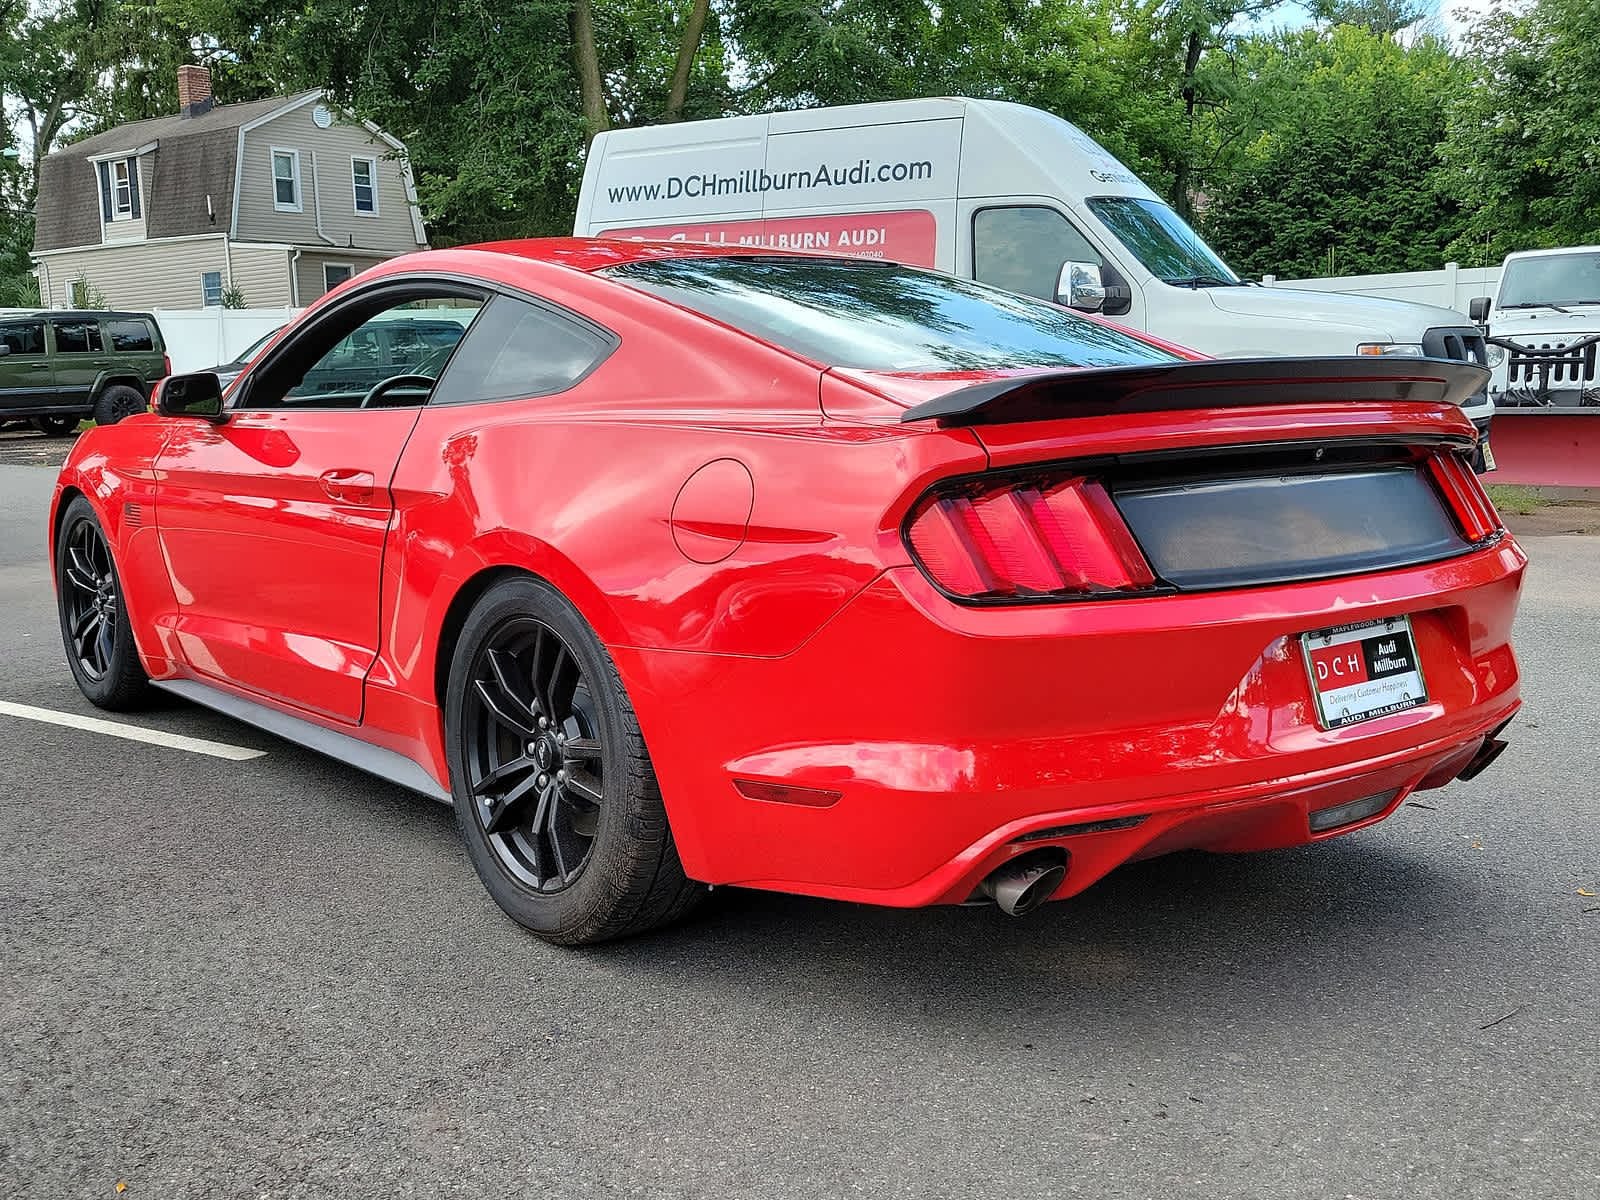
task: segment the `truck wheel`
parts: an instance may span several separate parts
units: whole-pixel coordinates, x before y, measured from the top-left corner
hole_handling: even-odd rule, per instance
[[[146,397],[134,387],[118,384],[106,388],[95,402],[94,415],[97,425],[113,425],[127,417],[147,411],[148,405]]]
[[[75,416],[52,416],[35,417],[33,422],[36,428],[47,437],[60,437],[67,436],[75,432],[79,423],[79,418]]]

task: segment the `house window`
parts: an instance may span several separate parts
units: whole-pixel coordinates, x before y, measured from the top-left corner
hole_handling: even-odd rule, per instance
[[[203,305],[209,307],[222,305],[223,284],[222,275],[218,270],[201,273]]]
[[[277,211],[302,212],[299,152],[294,150],[282,150],[274,148],[271,153],[274,193],[274,206]]]
[[[378,211],[376,159],[369,157],[352,157],[352,170],[354,210],[357,214],[377,215]]]
[[[96,163],[99,180],[102,216],[105,223],[140,218],[139,173],[136,156],[110,161],[103,160]]]
[[[324,283],[324,291],[330,291],[344,282],[353,277],[354,271],[352,264],[340,264],[328,263],[323,265]]]
[[[128,159],[115,161],[112,168],[114,192],[114,212],[117,217],[132,216],[132,190]]]

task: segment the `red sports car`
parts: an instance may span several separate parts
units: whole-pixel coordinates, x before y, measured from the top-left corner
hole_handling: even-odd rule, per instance
[[[1420,358],[1204,361],[1057,307],[924,270],[872,261],[563,239],[421,253],[368,270],[302,315],[223,395],[214,374],[173,377],[152,413],[83,436],[59,477],[51,527],[62,630],[74,677],[97,706],[126,710],[159,686],[453,805],[473,866],[506,913],[552,941],[589,942],[653,927],[684,913],[708,885],[728,884],[903,906],[990,900],[1012,913],[1083,889],[1120,863],[1177,849],[1258,850],[1326,839],[1383,819],[1413,791],[1472,776],[1494,758],[1520,697],[1510,634],[1524,561],[1466,463],[1475,435],[1457,405],[1482,384],[1480,367]]]

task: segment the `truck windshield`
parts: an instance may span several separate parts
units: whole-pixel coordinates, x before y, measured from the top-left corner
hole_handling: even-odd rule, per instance
[[[1540,307],[1568,304],[1600,304],[1600,253],[1590,251],[1580,253],[1544,255],[1510,259],[1506,264],[1499,291],[1498,308]]]
[[[635,262],[604,269],[600,273],[786,348],[822,365],[881,371],[936,372],[1042,366],[1077,367],[1131,365],[1173,360],[1177,357],[1121,331],[1085,319],[1055,305],[927,270],[863,260],[754,255],[682,258]]]
[[[1133,197],[1100,197],[1087,200],[1089,208],[1138,260],[1154,275],[1166,283],[1179,286],[1233,286],[1242,282],[1171,207],[1161,202]]]

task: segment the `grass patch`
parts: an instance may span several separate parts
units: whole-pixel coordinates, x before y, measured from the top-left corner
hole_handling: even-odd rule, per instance
[[[1551,500],[1541,495],[1538,488],[1520,485],[1491,484],[1486,487],[1490,497],[1497,509],[1503,513],[1522,516],[1529,515],[1551,504]]]

